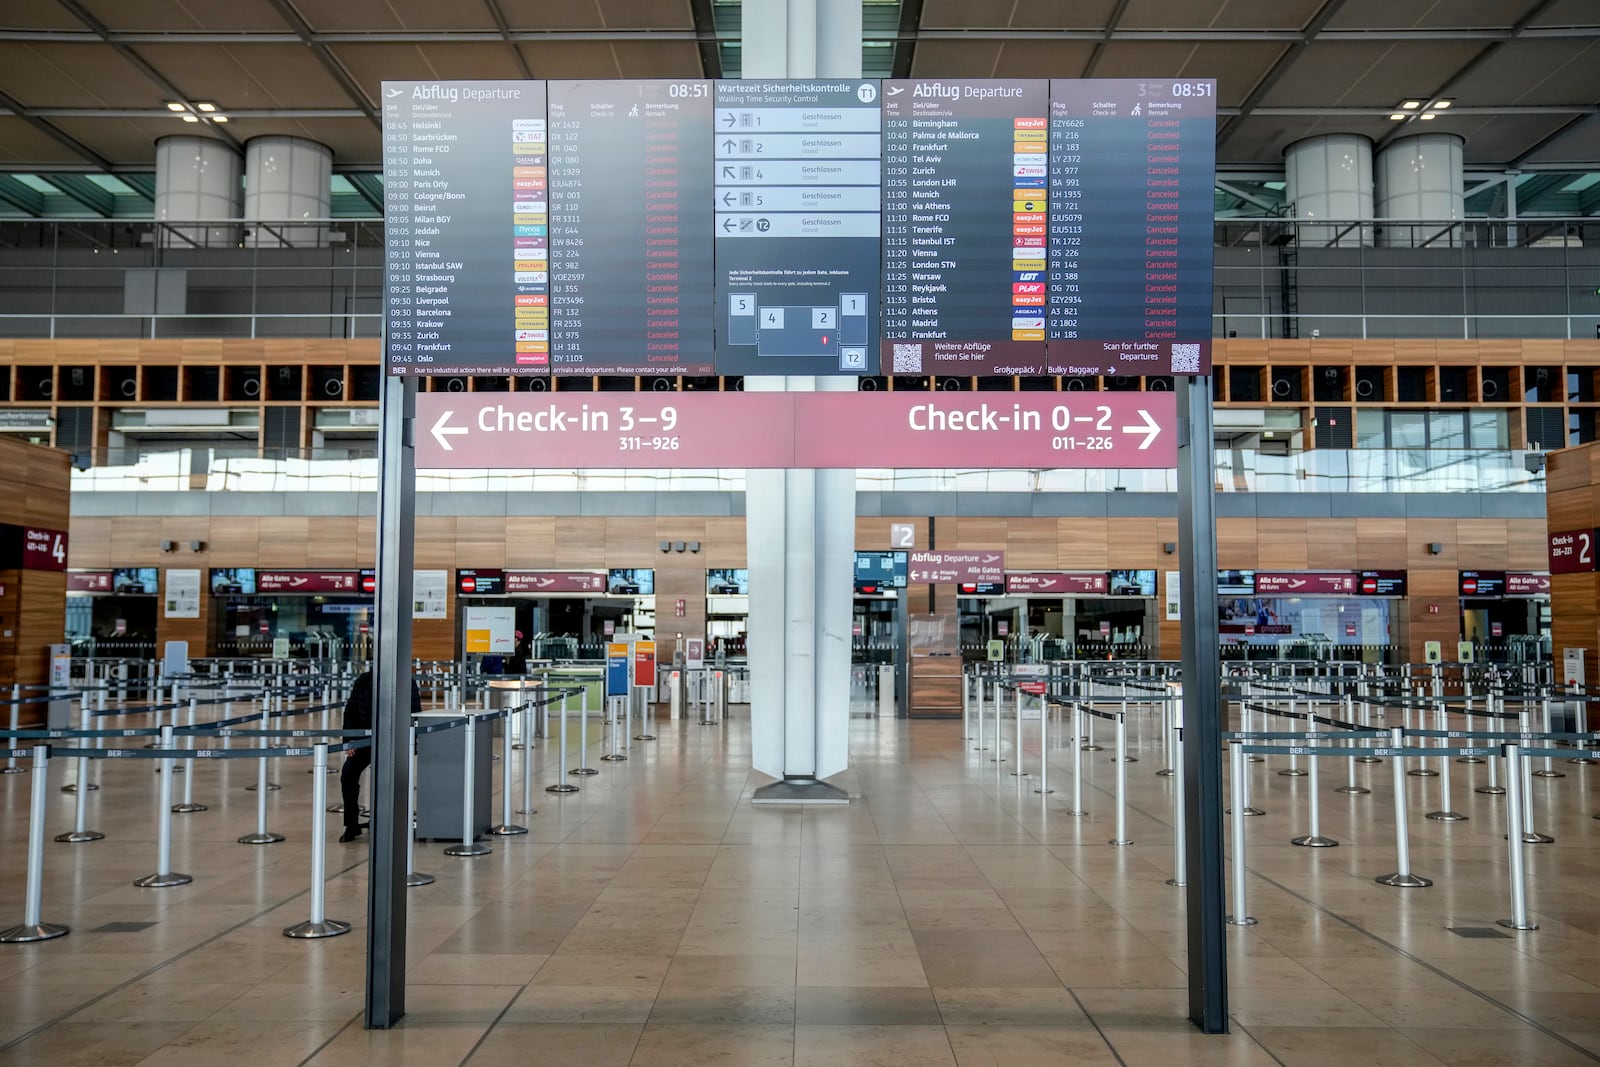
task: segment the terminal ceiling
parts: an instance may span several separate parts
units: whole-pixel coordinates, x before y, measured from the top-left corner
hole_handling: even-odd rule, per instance
[[[381,79],[657,78],[738,76],[741,6],[710,0],[28,0],[0,2],[0,198],[13,214],[48,214],[52,204],[98,215],[147,215],[156,138],[182,132],[242,143],[261,134],[301,135],[332,147],[339,173],[335,196],[375,214],[381,202],[378,98]],[[1600,211],[1600,161],[1600,0],[864,0],[864,61],[867,75],[931,77],[1205,77],[1219,79],[1218,160],[1222,177],[1258,190],[1281,172],[1283,147],[1303,137],[1330,132],[1360,132],[1380,142],[1414,132],[1451,132],[1465,137],[1467,166],[1474,172],[1526,171],[1518,197],[1526,211],[1536,195],[1565,198],[1546,206],[1568,215]],[[1451,101],[1433,120],[1390,120],[1402,101],[1432,102]]]

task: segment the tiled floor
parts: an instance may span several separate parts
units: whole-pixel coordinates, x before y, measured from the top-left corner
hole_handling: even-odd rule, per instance
[[[1537,932],[1468,939],[1450,928],[1485,928],[1508,914],[1502,801],[1472,792],[1485,768],[1457,766],[1454,802],[1468,822],[1430,822],[1439,779],[1409,778],[1413,863],[1436,887],[1395,891],[1371,880],[1395,865],[1388,764],[1358,768],[1371,796],[1333,794],[1341,763],[1322,782],[1323,831],[1343,844],[1314,852],[1287,844],[1305,825],[1308,779],[1279,777],[1280,763],[1251,766],[1254,800],[1268,814],[1248,820],[1249,908],[1259,925],[1229,928],[1232,1034],[1204,1037],[1186,1022],[1184,893],[1172,887],[1171,790],[1147,721],[1134,732],[1140,761],[1128,765],[1128,846],[1112,847],[1114,769],[1105,751],[1084,754],[1087,817],[1070,816],[1072,753],[1052,744],[1050,797],[1036,796],[1037,724],[1028,723],[1027,779],[962,742],[960,723],[853,719],[848,808],[752,807],[747,716],[741,708],[725,727],[660,721],[658,736],[563,798],[539,793],[529,836],[492,840],[493,855],[464,861],[421,844],[417,864],[439,880],[410,894],[408,1016],[395,1031],[361,1028],[366,847],[328,844],[328,914],[356,922],[354,934],[320,942],[292,942],[279,931],[306,915],[311,781],[301,764],[278,764],[268,823],[290,841],[262,848],[234,843],[255,821],[250,761],[198,764],[195,792],[212,810],[176,818],[174,867],[196,876],[185,888],[140,890],[129,883],[154,868],[155,777],[147,761],[102,762],[105,788],[90,795],[89,824],[109,836],[91,845],[48,844],[44,918],[74,927],[66,939],[0,949],[0,1064],[474,1064],[896,1064],[1559,1065],[1600,1062],[1600,832],[1594,768],[1564,765],[1565,779],[1535,779],[1538,826],[1557,839],[1529,852]],[[0,778],[0,894],[7,923],[20,919],[29,775]],[[71,828],[74,799],[56,790],[71,769],[58,762],[49,791],[49,832]],[[555,780],[553,753],[539,752],[537,785]],[[96,932],[109,922],[154,922],[137,932]]]

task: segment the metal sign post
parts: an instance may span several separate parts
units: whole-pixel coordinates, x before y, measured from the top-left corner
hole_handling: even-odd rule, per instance
[[[415,518],[415,460],[412,438],[417,382],[413,377],[388,377],[383,381],[380,409],[377,570],[371,818],[365,1025],[372,1030],[395,1027],[405,1013],[408,844],[411,828],[404,823],[411,788],[410,769],[412,606]]]
[[[1214,458],[1211,380],[1208,376],[1176,378],[1179,417],[1177,499],[1179,533],[1181,638],[1184,691],[1183,781],[1187,811],[1193,815],[1186,827],[1189,1018],[1204,1033],[1228,1032],[1222,818],[1221,734],[1223,709],[1216,582],[1217,552],[1213,491]]]

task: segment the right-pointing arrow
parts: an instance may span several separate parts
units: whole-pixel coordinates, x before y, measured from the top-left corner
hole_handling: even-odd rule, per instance
[[[453,451],[453,447],[448,440],[449,436],[464,435],[469,432],[468,427],[454,427],[447,425],[454,411],[445,409],[430,431],[443,451]]]
[[[1153,419],[1148,411],[1144,409],[1138,409],[1138,414],[1144,422],[1144,426],[1125,426],[1120,429],[1122,433],[1141,433],[1145,435],[1144,440],[1137,446],[1141,451],[1149,448],[1161,432],[1161,426]]]

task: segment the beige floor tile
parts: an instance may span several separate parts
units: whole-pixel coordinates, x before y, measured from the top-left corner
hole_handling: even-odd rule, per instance
[[[1027,935],[1018,930],[1014,932],[1000,931],[920,931],[915,934],[919,954],[930,985],[937,987],[984,986],[1017,987],[1038,986],[1059,987],[1060,981]]]
[[[793,1067],[794,1026],[765,1026],[755,1025],[729,1026],[710,1024],[653,1023],[645,1027],[629,1067],[698,1067],[710,1063],[723,1063],[740,1067]]]
[[[649,1014],[651,1023],[676,1023],[762,1025],[793,1025],[795,994],[794,988],[769,986],[697,986],[674,985],[660,989]]]
[[[980,1025],[1060,1028],[1090,1025],[1089,1021],[1071,992],[1059,987],[1044,988],[941,987],[936,986],[933,991],[946,1025]]]
[[[420,959],[407,973],[407,982],[430,985],[449,984],[483,985],[488,984],[525,984],[533,979],[550,957],[543,955],[500,954],[490,957],[467,954],[434,952]]]
[[[1092,1029],[1080,1027],[950,1024],[947,1029],[948,1039],[959,1067],[1111,1067],[1119,1062],[1101,1036]]]
[[[855,1067],[921,1067],[954,1066],[956,1062],[944,1027],[936,1025],[798,1025],[794,1030],[794,1067],[834,1067],[841,1064],[849,1064]]]
[[[1046,953],[1045,958],[1065,987],[1076,988],[1187,987],[1187,977],[1184,971],[1164,956],[1121,957],[1114,955],[1103,957],[1087,957],[1082,954],[1063,955]]]
[[[1421,1029],[1408,1028],[1400,1031],[1410,1040],[1438,1059],[1455,1067],[1501,1067],[1512,1063],[1520,1067],[1574,1067],[1595,1062],[1591,1056],[1557,1038],[1526,1029],[1493,1031],[1431,1028]]]
[[[443,1064],[460,1063],[486,1032],[487,1024],[416,1024],[403,1019],[399,1026],[390,1030],[368,1030],[356,1025],[346,1028],[313,1058],[308,1061],[308,1067],[438,1067]]]
[[[752,955],[718,956],[679,955],[670,959],[670,969],[666,971],[664,986],[675,989],[711,986],[768,986],[792,988],[796,985],[796,958],[791,955],[768,956]]]
[[[137,983],[113,993],[87,1006],[73,1016],[74,1020],[101,1022],[196,1022],[207,1019],[233,1001],[247,994],[255,987],[239,984],[214,984],[190,986],[166,984]]]
[[[216,1067],[220,1064],[249,1064],[253,1067],[292,1067],[303,1062],[322,1045],[347,1028],[361,1028],[360,1019],[305,1021],[288,1028],[281,1023],[207,1020],[193,1025],[139,1063],[139,1067]]]
[[[914,954],[895,954],[876,951],[846,951],[802,949],[798,955],[796,978],[798,985],[817,986],[909,986],[928,985],[928,980],[921,958]]]
[[[931,989],[924,986],[888,987],[802,986],[795,990],[795,1015],[797,1024],[838,1026],[855,1025],[942,1025],[943,1018]]]
[[[11,1067],[118,1067],[135,1064],[177,1037],[192,1024],[185,1022],[85,1022],[54,1027],[10,1049],[0,1061]]]
[[[1441,1067],[1441,1062],[1399,1031],[1385,1028],[1295,1026],[1290,1028],[1267,1026],[1250,1026],[1248,1033],[1286,1067],[1346,1067],[1353,1063],[1382,1067]]]
[[[502,1021],[510,1023],[548,1023],[581,1024],[596,1023],[643,1024],[648,1018],[658,992],[653,986],[565,986],[531,985],[522,991],[505,1011]]]
[[[528,1067],[530,1063],[582,1064],[586,1067],[628,1067],[644,1025],[614,1023],[592,1024],[530,1023],[501,1022],[492,1029],[467,1062],[468,1067]]]

